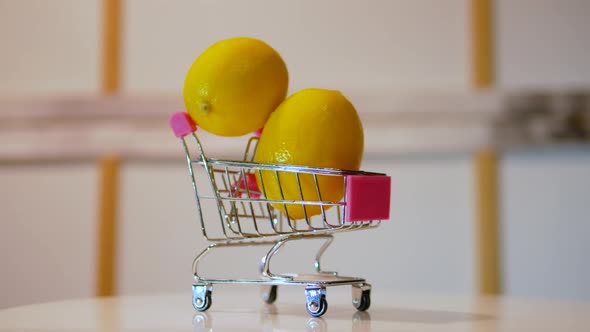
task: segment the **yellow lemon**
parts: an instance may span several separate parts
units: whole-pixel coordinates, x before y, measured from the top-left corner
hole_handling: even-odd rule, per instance
[[[239,136],[255,131],[263,126],[269,115],[285,98],[288,86],[288,72],[285,64],[279,53],[267,44],[260,40],[252,38],[241,37],[222,40],[210,46],[196,59],[190,68],[185,79],[183,92],[185,104],[189,114],[197,123],[200,127],[212,133],[223,136]]]
[[[363,152],[363,131],[361,122],[354,107],[339,91],[312,88],[300,91],[287,98],[269,117],[258,143],[255,158],[255,162],[335,168],[350,170],[359,170]],[[262,171],[261,176],[257,173],[257,182],[260,187],[264,186],[266,197],[270,199],[317,201],[322,201],[337,202],[343,198],[343,177],[321,175],[317,177],[321,195],[318,195],[313,175],[304,173],[299,176],[301,191],[294,173],[279,172],[279,182],[273,171]],[[288,214],[291,219],[301,219],[322,213],[318,205],[308,205],[304,208],[298,204],[287,204],[286,209],[282,203],[274,205]]]

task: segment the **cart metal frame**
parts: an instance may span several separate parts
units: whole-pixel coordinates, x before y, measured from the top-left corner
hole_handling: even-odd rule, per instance
[[[196,125],[187,113],[179,112],[172,115],[170,123],[176,135],[182,141],[197,207],[199,223],[203,235],[210,244],[196,256],[193,262],[193,306],[199,311],[206,311],[212,304],[213,284],[260,284],[263,288],[263,300],[267,303],[273,303],[277,297],[277,286],[296,285],[305,286],[306,308],[309,314],[318,318],[327,311],[326,286],[352,285],[352,304],[359,312],[369,309],[371,286],[364,278],[340,276],[335,272],[321,270],[321,258],[334,239],[333,233],[376,228],[381,221],[364,218],[353,220],[349,219],[351,205],[349,199],[349,181],[362,179],[377,180],[381,188],[376,193],[388,196],[381,201],[378,213],[369,212],[369,216],[377,216],[387,219],[389,214],[389,177],[379,173],[328,168],[259,163],[253,162],[258,136],[254,135],[248,142],[242,161],[213,159],[207,158],[200,140],[196,133]],[[253,279],[238,279],[208,278],[200,274],[198,267],[203,258],[217,248],[245,247],[243,246],[271,246],[270,250],[260,259],[260,277]],[[271,259],[286,243],[305,239],[318,239],[325,240],[314,257],[314,274],[272,274],[270,267]],[[322,201],[320,179],[327,176],[342,177],[345,197],[338,202]],[[299,192],[299,199],[286,199],[283,189],[285,181],[296,181]],[[302,180],[305,176],[308,182],[313,179],[318,199],[305,200]],[[210,185],[208,195],[197,185],[196,166],[204,169]],[[264,184],[264,180],[270,177],[278,187],[281,199],[266,199],[266,192],[271,184]],[[304,219],[294,221],[285,211],[299,205],[304,213]],[[219,219],[215,221],[204,217],[204,207],[216,208]],[[307,211],[309,206],[320,206],[321,214],[312,217]],[[189,147],[191,139],[196,149]]]

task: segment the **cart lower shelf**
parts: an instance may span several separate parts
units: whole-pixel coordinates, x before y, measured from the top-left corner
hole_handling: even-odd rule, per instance
[[[305,286],[306,308],[309,314],[315,317],[321,317],[327,310],[328,304],[326,298],[326,287],[348,285],[352,285],[352,303],[355,308],[360,311],[366,311],[370,306],[370,299],[371,285],[367,283],[365,279],[354,277],[339,276],[332,273],[325,272],[318,274],[295,274],[281,275],[274,278],[254,279],[199,279],[197,283],[193,284],[193,297],[192,302],[194,307],[199,311],[205,311],[210,308],[212,301],[212,296],[213,284],[233,284],[237,283],[252,284],[258,284],[263,286],[262,298],[264,302],[269,304],[275,302],[277,298],[278,286],[287,286],[292,285]]]

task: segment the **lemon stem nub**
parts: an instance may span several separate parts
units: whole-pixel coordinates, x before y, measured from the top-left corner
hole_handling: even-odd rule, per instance
[[[201,112],[207,114],[211,109],[211,104],[206,102],[200,102],[199,104],[199,108]]]

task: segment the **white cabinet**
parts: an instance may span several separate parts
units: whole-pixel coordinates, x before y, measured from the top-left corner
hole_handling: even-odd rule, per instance
[[[189,291],[192,280],[191,264],[197,250],[201,250],[205,245],[197,222],[196,205],[187,168],[179,147],[179,156],[178,163],[170,164],[149,165],[136,163],[126,163],[122,170],[119,228],[118,284],[120,293],[144,293],[185,290]]]
[[[501,209],[501,231],[504,286],[507,294],[521,296],[536,296],[578,299],[590,299],[590,208],[590,150],[573,148],[564,150],[551,149],[536,151],[507,153],[503,158],[501,190],[502,194]]]
[[[93,165],[77,164],[73,165],[0,165],[0,307],[55,300],[73,297],[92,296],[94,292],[96,213],[96,172]]]

